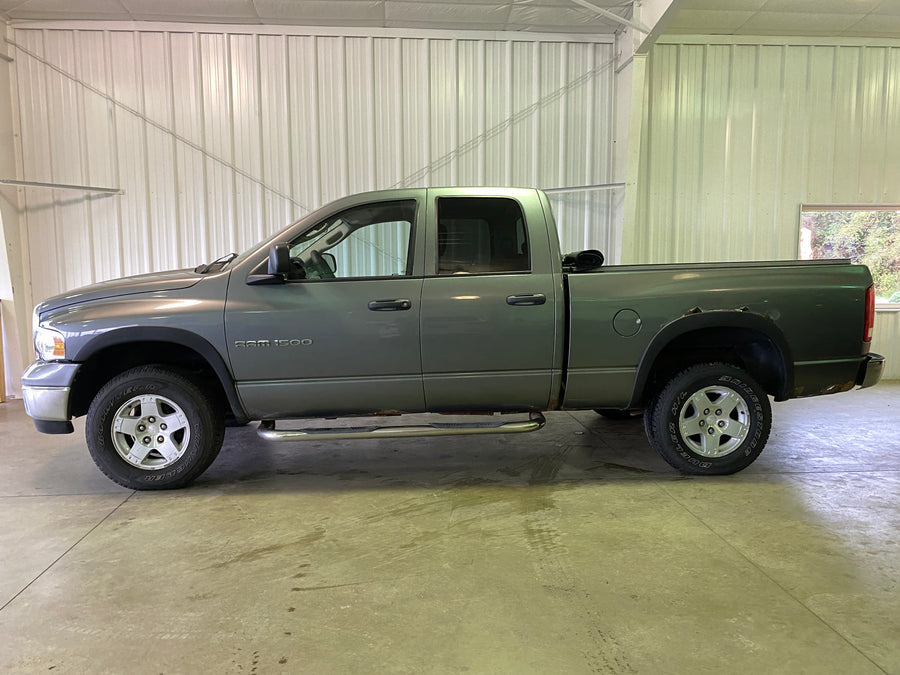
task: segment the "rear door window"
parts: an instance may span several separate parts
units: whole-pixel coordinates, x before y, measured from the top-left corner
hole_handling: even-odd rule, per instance
[[[437,274],[442,275],[523,272],[531,272],[531,265],[524,216],[520,205],[514,199],[487,197],[442,197],[437,200]]]

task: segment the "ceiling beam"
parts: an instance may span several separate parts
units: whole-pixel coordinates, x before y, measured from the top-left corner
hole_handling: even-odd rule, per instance
[[[663,35],[684,3],[684,0],[643,0],[640,6],[640,16],[652,24],[652,31],[646,35],[635,50],[635,53],[648,53],[657,40]]]
[[[645,34],[649,34],[652,29],[637,21],[630,20],[620,16],[609,10],[598,6],[587,0],[570,0],[574,3],[591,10],[610,20],[633,28]]]

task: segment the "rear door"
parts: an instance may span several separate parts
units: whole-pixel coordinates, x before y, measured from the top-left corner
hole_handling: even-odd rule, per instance
[[[551,271],[547,230],[535,191],[510,191],[504,195],[468,196],[447,191],[429,191],[429,238],[426,248],[426,272],[422,301],[422,362],[426,403],[430,411],[455,411],[548,409],[551,398],[555,360],[556,328],[562,322],[557,311],[562,299]]]

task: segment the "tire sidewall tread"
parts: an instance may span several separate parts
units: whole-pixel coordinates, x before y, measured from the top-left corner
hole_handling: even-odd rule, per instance
[[[753,463],[762,451],[768,439],[771,427],[771,406],[764,390],[748,373],[733,365],[722,363],[705,363],[691,366],[678,373],[665,385],[645,412],[645,429],[647,436],[654,448],[669,464],[683,473],[698,475],[724,475],[738,472]],[[743,398],[750,411],[750,430],[748,436],[736,450],[722,457],[706,457],[693,452],[681,436],[679,430],[679,416],[684,403],[699,390],[713,385],[723,385],[733,390]]]
[[[224,419],[220,403],[207,396],[184,375],[166,366],[148,365],[130,369],[115,377],[102,387],[91,403],[86,419],[85,434],[88,447],[93,460],[100,470],[113,481],[129,489],[144,490],[171,489],[186,486],[206,470],[218,454],[224,437]],[[124,402],[135,396],[148,393],[163,396],[178,404],[188,419],[191,437],[183,455],[172,465],[160,470],[144,470],[127,463],[115,449],[111,435],[112,417]]]

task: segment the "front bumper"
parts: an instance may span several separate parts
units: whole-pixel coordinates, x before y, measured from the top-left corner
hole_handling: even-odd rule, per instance
[[[35,361],[27,368],[22,377],[23,397],[27,414],[32,417],[38,430],[45,433],[70,433],[73,429],[70,419],[69,408],[69,399],[72,383],[81,364]]]
[[[864,359],[860,366],[856,381],[856,384],[862,388],[870,387],[876,384],[881,378],[884,367],[884,357],[878,354],[870,353]]]

